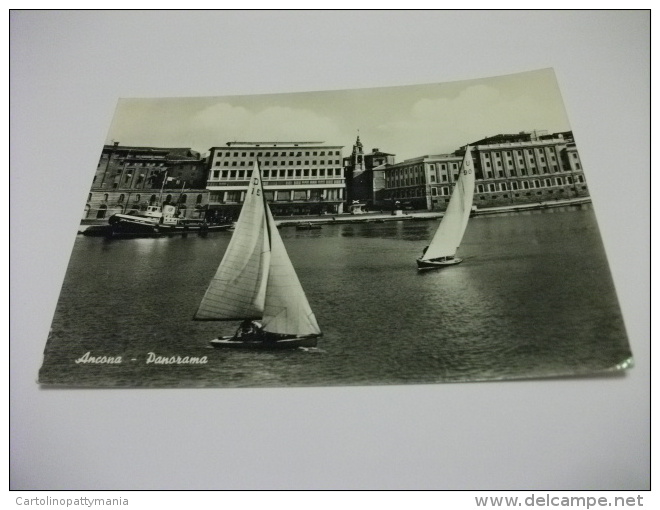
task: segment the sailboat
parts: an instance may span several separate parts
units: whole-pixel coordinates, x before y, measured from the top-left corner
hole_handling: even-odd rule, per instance
[[[474,166],[471,155],[471,148],[467,146],[457,182],[455,186],[445,213],[429,245],[425,249],[422,256],[417,259],[418,270],[423,270],[439,268],[460,263],[464,260],[455,256],[462,240],[472,208],[475,180]]]
[[[229,244],[217,270],[194,316],[194,320],[243,321],[235,334],[210,340],[213,347],[226,347],[268,349],[315,347],[322,333],[292,264],[265,198],[258,162],[256,161],[243,205]]]

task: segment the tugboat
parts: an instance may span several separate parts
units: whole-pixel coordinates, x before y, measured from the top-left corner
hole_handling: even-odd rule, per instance
[[[179,217],[176,207],[168,204],[162,207],[154,205],[149,207],[142,213],[131,212],[127,214],[115,214],[108,219],[108,226],[111,236],[124,237],[157,237],[165,235],[194,233],[205,234],[209,232],[226,231],[231,229],[232,224],[208,224],[205,219],[190,219]],[[101,235],[92,232],[88,235]],[[87,231],[82,233],[87,235]]]
[[[155,205],[151,205],[142,213],[134,213],[124,214],[120,213],[112,215],[108,220],[108,224],[112,226],[113,232],[124,233],[147,234],[155,234],[159,233],[161,227],[171,228],[176,227],[179,223],[179,218],[176,217],[176,208],[172,205],[165,205],[162,207]]]
[[[209,225],[204,218],[194,219],[183,218],[179,210],[178,204],[162,203],[162,197],[165,184],[167,180],[167,172],[165,174],[159,196],[158,202],[150,205],[143,211],[132,210],[127,213],[117,213],[108,218],[108,225],[110,232],[106,235],[122,237],[156,237],[178,233],[185,234],[194,231],[204,235],[210,231],[228,230],[231,224],[219,225]],[[185,186],[185,181],[180,193],[184,194]]]

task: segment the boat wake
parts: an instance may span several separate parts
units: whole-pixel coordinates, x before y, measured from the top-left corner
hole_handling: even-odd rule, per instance
[[[317,347],[302,347],[302,346],[298,348],[298,350],[306,352],[315,353],[325,353],[325,351],[324,350]]]

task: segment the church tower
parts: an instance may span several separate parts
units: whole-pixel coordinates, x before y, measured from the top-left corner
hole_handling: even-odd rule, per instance
[[[363,146],[358,135],[352,151],[351,157],[351,161],[352,173],[353,178],[357,177],[365,171],[365,166],[364,157]]]
[[[364,173],[366,169],[363,147],[358,133],[356,141],[353,147],[351,155],[344,159],[346,186],[346,190],[347,206],[350,208],[354,201],[362,199],[359,187]]]

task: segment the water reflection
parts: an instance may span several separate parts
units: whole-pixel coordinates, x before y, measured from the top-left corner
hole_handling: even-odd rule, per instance
[[[235,331],[235,322],[192,322],[192,316],[226,249],[231,233],[213,233],[207,237],[113,240],[81,237],[77,238],[53,324],[53,333],[42,377],[55,381],[101,385],[276,386],[280,385],[381,384],[529,377],[601,370],[623,361],[630,353],[592,210],[577,208],[506,216],[481,216],[471,219],[460,252],[463,264],[436,271],[418,273],[415,260],[437,227],[438,220],[324,225],[321,230],[301,231],[285,227],[279,231],[324,335],[316,353],[230,353],[208,348],[209,339]],[[210,363],[203,367],[156,367],[140,362],[148,352],[170,355],[207,355]],[[132,357],[139,361],[114,367],[82,366],[71,362],[88,351]]]

